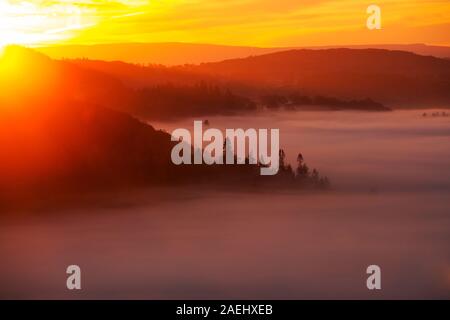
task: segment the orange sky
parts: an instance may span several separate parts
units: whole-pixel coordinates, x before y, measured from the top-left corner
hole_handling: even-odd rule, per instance
[[[450,0],[384,0],[372,1],[350,0],[59,0],[34,0],[30,1],[12,0],[0,0],[0,44],[13,43],[32,45],[59,44],[67,43],[80,44],[130,42],[182,42],[261,46],[293,46],[386,43],[419,43],[450,45]],[[366,27],[366,7],[373,3],[380,5],[382,12],[382,30],[369,31]]]

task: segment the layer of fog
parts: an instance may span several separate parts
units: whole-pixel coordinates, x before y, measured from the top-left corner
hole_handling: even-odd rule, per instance
[[[280,147],[285,149],[289,162],[295,166],[297,154],[301,151],[309,166],[328,176],[336,188],[365,191],[374,189],[379,191],[390,190],[402,191],[413,190],[430,190],[441,189],[450,190],[450,117],[432,117],[431,114],[436,110],[427,110],[428,117],[422,117],[422,110],[373,113],[367,112],[289,112],[258,115],[250,119],[246,117],[214,117],[189,119],[173,123],[159,123],[155,126],[171,132],[176,128],[185,128],[192,129],[194,120],[208,120],[211,127],[222,129],[229,128],[280,128]]]
[[[80,208],[38,215],[24,211],[18,218],[2,220],[0,224],[0,298],[143,298],[147,299],[248,298],[450,298],[450,207],[449,203],[450,177],[450,118],[423,118],[420,111],[398,111],[389,113],[319,113],[305,112],[264,115],[251,118],[239,117],[210,117],[210,127],[280,128],[282,143],[292,163],[300,150],[308,163],[330,178],[335,191],[323,193],[240,193],[188,188],[143,191],[137,195],[111,200],[110,205],[103,208]],[[82,291],[73,292],[67,290],[65,268],[72,263],[82,267]],[[382,290],[377,293],[366,289],[366,267],[373,263],[382,268]],[[191,119],[180,122],[155,124],[171,132],[172,128],[193,126]]]

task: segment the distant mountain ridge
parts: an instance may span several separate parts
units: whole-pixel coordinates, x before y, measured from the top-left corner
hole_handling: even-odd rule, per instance
[[[420,55],[428,56],[432,56],[440,58],[450,59],[450,46],[444,46],[428,45],[419,43],[417,44],[384,44],[362,45],[355,45],[333,46],[317,46],[305,47],[305,49],[336,49],[340,48],[355,49],[380,49],[398,51],[405,51],[413,53]]]
[[[281,89],[299,90],[306,94],[324,94],[346,99],[351,98],[358,99],[371,98],[384,104],[390,104],[395,107],[402,106],[426,106],[432,104],[450,105],[450,60],[427,56],[423,56],[408,52],[379,49],[324,49],[320,50],[301,49],[273,53],[259,56],[237,59],[233,59],[215,63],[206,63],[201,65],[185,68],[233,81],[238,81],[255,85],[277,87]]]
[[[141,66],[119,62],[94,61],[84,59],[70,60],[71,63],[88,70],[94,70],[119,80],[128,87],[141,88],[170,83],[183,86],[195,85],[201,82],[219,86],[234,93],[257,100],[262,96],[274,94],[287,96],[292,94],[299,95],[331,97],[346,101],[371,99],[390,108],[407,107],[450,107],[450,59],[443,59],[430,56],[424,56],[405,51],[378,49],[341,49],[297,49],[223,61],[182,66],[168,67],[154,65]]]
[[[10,89],[0,91],[0,104],[2,95],[21,97],[21,95],[10,95],[14,87],[28,86],[27,94],[34,92],[53,99],[62,96],[73,100],[107,106],[139,116],[143,114],[147,117],[172,116],[206,115],[255,110],[253,103],[264,105],[262,98],[266,97],[267,106],[285,105],[291,108],[303,103],[313,102],[310,106],[317,106],[317,102],[325,102],[332,107],[356,109],[358,102],[366,101],[372,107],[383,106],[391,108],[406,107],[450,107],[450,60],[418,55],[409,52],[378,49],[352,49],[292,50],[245,58],[226,60],[221,62],[171,67],[153,65],[142,66],[118,62],[95,61],[83,59],[58,61],[24,48],[12,48],[13,55],[22,56],[18,62],[20,72],[10,77],[1,77],[1,87]]]
[[[296,49],[236,47],[192,44],[167,43],[165,44],[152,44],[102,45],[74,47],[44,48],[38,49],[54,57],[59,55],[68,58],[83,56],[83,59],[69,59],[74,63],[87,69],[96,70],[120,80],[127,86],[138,88],[170,83],[186,86],[204,82],[230,89],[235,93],[257,100],[261,95],[280,94],[289,94],[314,96],[318,95],[350,101],[358,101],[370,99],[391,108],[406,107],[446,107],[450,105],[449,65],[450,59],[436,57],[450,55],[450,47],[429,46],[420,44],[402,45],[376,45],[377,49],[366,49],[362,46],[349,46],[357,49],[341,48]],[[165,67],[155,64],[131,64],[125,59],[131,55],[133,62],[157,62],[169,65]],[[108,61],[100,58],[108,56],[118,61]],[[193,64],[170,66],[171,63],[180,64],[186,62]],[[233,58],[223,60],[224,56]]]
[[[387,44],[365,45],[306,46],[304,47],[275,47],[271,48],[240,46],[215,45],[205,44],[176,43],[127,43],[123,44],[69,45],[34,48],[54,59],[68,58],[69,59],[86,58],[94,60],[113,61],[121,61],[131,63],[146,64],[150,63],[168,65],[198,64],[209,62],[216,62],[224,60],[260,55],[289,50],[294,49],[318,49],[339,48],[362,49],[371,48],[407,51],[422,55],[430,55],[442,58],[450,58],[450,47],[442,46],[433,46],[422,44]]]
[[[107,44],[85,45],[68,45],[60,46],[35,48],[36,50],[56,59],[60,59],[64,58],[71,59],[86,58],[94,60],[113,61],[121,61],[129,63],[142,64],[159,64],[171,66],[175,65],[192,64],[198,64],[206,62],[220,61],[233,58],[237,58],[263,54],[286,50],[285,48],[265,48],[232,46],[201,44],[177,43],[127,43],[125,44]]]

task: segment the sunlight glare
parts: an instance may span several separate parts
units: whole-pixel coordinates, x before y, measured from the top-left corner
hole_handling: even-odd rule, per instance
[[[55,43],[68,38],[72,35],[71,32],[94,25],[93,14],[94,9],[89,9],[79,6],[75,3],[39,2],[27,1],[14,2],[7,0],[0,0],[0,48],[4,48],[7,44],[12,44],[32,46]]]

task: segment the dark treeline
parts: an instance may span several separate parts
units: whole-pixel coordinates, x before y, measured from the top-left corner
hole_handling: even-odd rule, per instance
[[[303,154],[299,153],[297,157],[297,166],[294,170],[291,165],[286,163],[286,157],[285,153],[282,148],[279,152],[279,172],[276,178],[284,180],[289,180],[298,186],[305,187],[311,187],[315,188],[328,189],[330,186],[330,182],[327,176],[321,176],[317,169],[310,170],[304,159]]]
[[[286,94],[288,95],[278,94],[267,94],[260,97],[261,104],[265,107],[271,109],[278,109],[282,108],[291,109],[300,109],[306,107],[324,107],[333,110],[354,110],[377,111],[389,111],[390,109],[379,103],[369,98],[358,100],[344,100],[332,97],[329,97],[320,95],[311,97],[312,96],[303,95],[299,93]]]
[[[279,149],[279,171],[274,175],[261,175],[261,168],[270,166],[260,159],[256,159],[251,155],[246,156],[243,164],[235,164],[239,162],[237,156],[232,150],[228,139],[224,142],[223,151],[223,163],[226,163],[226,154],[231,151],[234,155],[234,165],[217,164],[209,165],[180,165],[175,168],[176,175],[171,177],[173,182],[182,183],[195,181],[197,183],[202,183],[210,185],[214,184],[224,186],[231,185],[233,189],[244,189],[258,191],[295,190],[300,190],[329,189],[331,185],[328,177],[320,175],[317,169],[310,170],[303,157],[302,153],[298,154],[296,168],[286,162],[286,155],[283,149]],[[192,164],[195,152],[204,152],[201,150],[192,148],[191,157]]]
[[[147,118],[170,118],[209,115],[227,115],[245,111],[251,111],[256,109],[256,104],[248,98],[234,94],[230,90],[221,88],[217,85],[209,84],[205,82],[200,82],[193,85],[188,85],[162,84],[137,90],[137,97],[135,110],[137,115]]]
[[[298,93],[284,94],[273,93],[262,95],[257,102],[248,97],[236,94],[228,88],[224,88],[216,84],[202,81],[193,85],[184,85],[168,83],[156,85],[136,90],[136,97],[134,111],[136,116],[151,119],[164,119],[211,115],[231,115],[241,112],[248,112],[263,108],[274,109],[274,110],[282,108],[290,110],[299,110],[307,108],[337,110],[389,111],[390,109],[369,98],[360,100],[343,100],[332,97],[322,96],[312,96],[302,95]]]

